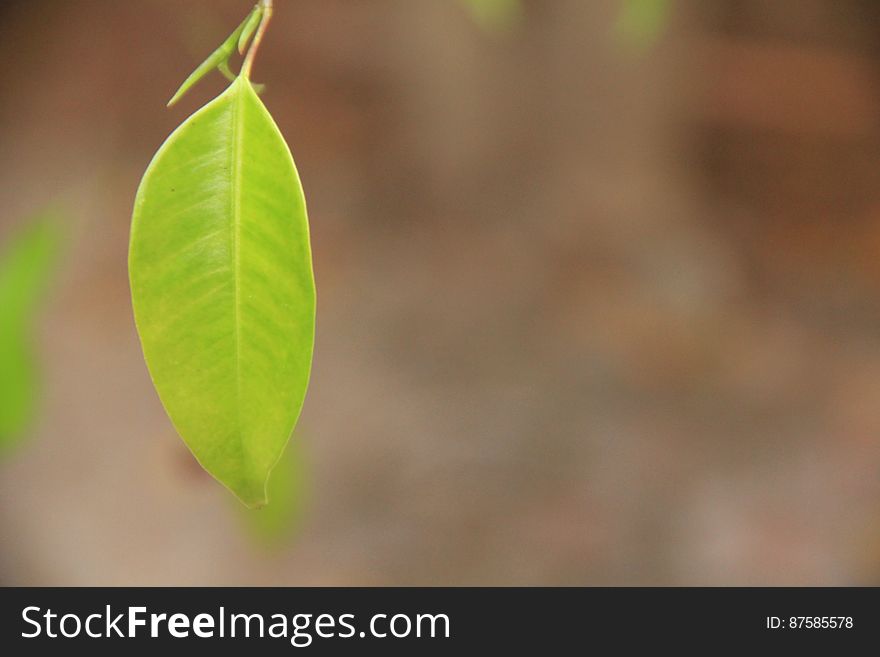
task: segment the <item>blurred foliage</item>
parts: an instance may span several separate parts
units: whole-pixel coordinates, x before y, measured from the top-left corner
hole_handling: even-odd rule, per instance
[[[241,511],[247,529],[257,541],[269,547],[277,547],[292,539],[304,518],[307,506],[309,486],[307,466],[301,437],[294,435],[290,440],[280,460],[271,473],[268,486],[268,504],[260,509],[250,509],[240,504],[235,504]]]
[[[636,50],[643,50],[652,47],[664,33],[668,25],[672,11],[672,0],[622,0],[622,6],[615,25],[615,31],[617,39],[623,46]]]
[[[515,28],[521,21],[524,15],[522,0],[459,0],[477,24],[487,31],[496,32],[504,32]]]
[[[46,213],[35,220],[6,244],[0,256],[0,454],[14,445],[24,434],[32,422],[36,405],[37,381],[35,358],[31,341],[36,322],[36,314],[45,293],[60,250],[60,227],[55,213]]]

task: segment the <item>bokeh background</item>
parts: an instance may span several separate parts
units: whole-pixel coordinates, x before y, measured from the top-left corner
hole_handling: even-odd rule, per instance
[[[48,203],[63,209],[65,246],[34,334],[42,384],[39,412],[26,439],[0,462],[0,583],[26,585],[356,585],[415,584],[814,585],[880,584],[880,4],[872,0],[677,0],[642,9],[622,0],[522,0],[520,13],[494,21],[458,0],[276,0],[276,14],[253,75],[268,84],[264,99],[292,147],[308,196],[320,304],[313,378],[298,433],[300,507],[291,534],[270,544],[253,534],[231,495],[201,471],[173,430],[150,383],[132,320],[126,266],[131,205],[141,174],[167,134],[225,84],[216,73],[171,111],[163,106],[180,82],[237,24],[250,8],[249,0],[7,0],[0,5],[0,242],[5,243]]]

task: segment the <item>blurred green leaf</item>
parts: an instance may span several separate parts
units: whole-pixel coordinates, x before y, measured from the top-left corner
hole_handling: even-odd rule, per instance
[[[524,14],[522,0],[459,0],[477,24],[487,31],[496,32],[509,31],[521,23]]]
[[[36,314],[49,282],[60,248],[60,228],[56,216],[47,214],[35,221],[3,247],[0,256],[0,452],[10,448],[23,436],[32,421],[36,404],[37,375],[31,340],[36,321]]]
[[[294,435],[290,440],[283,456],[271,473],[268,485],[268,505],[259,509],[249,509],[240,505],[236,505],[243,517],[246,527],[256,540],[268,546],[278,546],[293,536],[304,518],[308,499],[308,471],[301,437]]]
[[[626,47],[638,50],[644,50],[654,45],[667,29],[672,11],[672,0],[622,0],[622,7],[615,26],[616,35],[620,43]]]

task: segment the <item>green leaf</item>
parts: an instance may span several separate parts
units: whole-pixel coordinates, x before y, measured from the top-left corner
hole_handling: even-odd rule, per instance
[[[265,505],[267,477],[282,453],[301,410],[309,377],[314,335],[315,297],[305,200],[292,156],[278,129],[247,78],[240,76],[219,96],[183,123],[165,142],[146,171],[136,197],[131,234],[129,269],[135,317],[146,361],[159,396],[177,430],[203,467],[250,507]]]
[[[29,226],[6,246],[0,260],[0,450],[4,451],[14,445],[24,434],[32,422],[36,405],[37,373],[31,342],[37,311],[43,298],[56,262],[60,244],[60,229],[55,216],[47,213]]]
[[[263,10],[260,5],[256,5],[247,17],[219,47],[212,52],[204,62],[197,67],[183,83],[166,105],[171,106],[177,103],[184,94],[205,76],[216,69],[220,70],[226,77],[232,79],[232,74],[228,62],[236,47],[241,45],[241,38],[246,30],[250,30],[251,36],[261,20]],[[250,34],[245,42],[249,40]]]
[[[672,0],[622,0],[622,7],[616,23],[615,30],[619,41],[623,46],[637,50],[644,50],[654,45],[662,35],[666,29],[672,14]]]
[[[524,11],[521,0],[460,0],[474,21],[484,29],[491,32],[500,32],[509,31],[517,26],[522,20]]]
[[[282,458],[273,470],[268,483],[268,505],[260,509],[247,509],[239,505],[246,526],[252,536],[262,543],[270,547],[277,547],[292,537],[304,518],[307,505],[308,491],[308,474],[301,436],[294,434]]]

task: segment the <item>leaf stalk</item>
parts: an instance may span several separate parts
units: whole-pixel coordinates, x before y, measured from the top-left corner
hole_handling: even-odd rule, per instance
[[[246,55],[240,71],[240,75],[249,80],[255,57],[261,43],[264,37],[273,12],[273,0],[260,0],[259,4],[262,9],[262,13],[259,25],[250,47]]]

